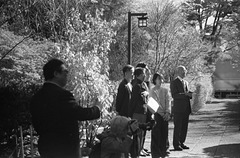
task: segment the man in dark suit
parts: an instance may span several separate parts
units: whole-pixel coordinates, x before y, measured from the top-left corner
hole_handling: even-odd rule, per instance
[[[178,76],[171,82],[170,86],[171,92],[173,99],[173,105],[172,109],[174,120],[174,126],[173,143],[174,149],[180,151],[184,149],[190,149],[184,143],[186,139],[187,133],[188,128],[189,116],[191,112],[190,100],[192,97],[192,92],[189,91],[188,87],[188,83],[184,78],[186,75],[187,71],[185,67],[180,65],[177,69],[177,74]]]
[[[148,88],[145,90],[149,91],[151,89],[150,84],[151,73],[148,67],[144,62],[139,62],[141,63],[138,63],[136,67],[140,67],[145,69],[145,74],[146,74],[143,84],[147,84],[144,86]],[[146,131],[144,131],[144,136],[142,145],[142,149],[140,155],[141,156],[148,156],[151,154],[149,154],[150,152],[145,148],[144,147],[145,139],[146,135]],[[148,109],[147,111],[146,118],[146,122],[148,122],[152,121],[151,113]]]
[[[134,74],[135,78],[132,82],[133,86],[130,104],[129,107],[129,117],[133,118],[131,119],[135,119],[140,123],[146,123],[147,106],[148,96],[148,90],[147,86],[144,82],[145,76],[145,69],[139,67],[135,69]],[[133,145],[133,148],[131,152],[131,156],[134,158],[139,156],[143,146],[144,135],[144,131],[142,130],[140,130],[137,135],[134,135],[133,140],[135,145]]]
[[[134,67],[130,65],[126,65],[128,66],[124,66],[123,71],[124,78],[119,85],[116,100],[116,111],[117,111],[119,115],[128,117],[128,107],[130,102],[132,89],[132,85],[131,82],[133,78]]]
[[[66,67],[63,62],[57,59],[52,59],[44,65],[43,69],[43,73],[45,80],[45,82],[41,89],[34,95],[31,101],[30,108],[31,113],[32,117],[32,122],[35,129],[39,135],[38,147],[40,154],[42,158],[79,158],[79,128],[78,121],[89,120],[96,119],[100,117],[100,111],[99,107],[95,106],[88,108],[84,108],[78,105],[72,93],[68,91],[63,88],[67,82],[67,77],[68,71]]]

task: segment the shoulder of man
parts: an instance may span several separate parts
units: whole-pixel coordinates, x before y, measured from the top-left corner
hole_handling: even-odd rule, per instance
[[[185,79],[182,80],[186,83],[187,83],[189,82]]]
[[[173,79],[170,83],[170,84],[175,83],[180,79],[177,77]]]
[[[57,85],[51,84],[52,83],[48,84],[44,84],[43,87],[44,91],[48,91],[49,93],[49,91],[53,94],[50,94],[54,96],[55,95],[61,97],[61,96],[65,98],[66,97],[72,97],[70,98],[74,97],[72,92],[70,92],[70,91],[63,88]]]
[[[123,87],[127,84],[124,78],[119,84],[118,89],[119,87]]]
[[[132,88],[133,91],[139,91],[142,87],[142,85],[138,83],[136,83]]]

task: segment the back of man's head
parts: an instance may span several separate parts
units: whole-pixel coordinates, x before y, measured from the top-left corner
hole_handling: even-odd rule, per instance
[[[181,66],[178,66],[176,70],[177,72],[175,73],[180,74],[186,70],[185,66],[179,65]]]
[[[138,67],[137,67],[134,72],[134,76],[137,77],[144,73],[144,68]]]
[[[125,75],[125,73],[133,69],[134,67],[131,65],[127,65],[125,66],[124,66],[122,70],[124,75]]]
[[[147,66],[145,63],[141,62],[139,63],[138,63],[136,67],[146,68]]]

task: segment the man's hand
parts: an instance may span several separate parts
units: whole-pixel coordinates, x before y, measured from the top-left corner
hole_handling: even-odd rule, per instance
[[[103,104],[98,100],[100,99],[96,98],[94,104],[93,105],[98,107],[100,111],[103,109]]]
[[[163,115],[163,119],[166,121],[168,121],[172,118],[171,117],[170,113],[167,113]]]
[[[189,92],[184,94],[188,96],[188,97],[192,97],[192,92]]]
[[[131,134],[134,134],[139,128],[139,124],[137,120],[133,119],[129,121],[128,126],[129,124],[129,129],[131,130]]]
[[[147,97],[149,94],[149,92],[145,91],[144,90],[141,94],[142,96]]]

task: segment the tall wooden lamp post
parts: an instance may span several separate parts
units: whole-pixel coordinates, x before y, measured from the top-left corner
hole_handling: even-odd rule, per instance
[[[148,17],[146,17],[147,13],[134,13],[128,12],[128,64],[132,64],[132,32],[131,34],[132,29],[131,18],[133,16],[137,16],[138,18],[138,27],[147,27],[147,21]]]

